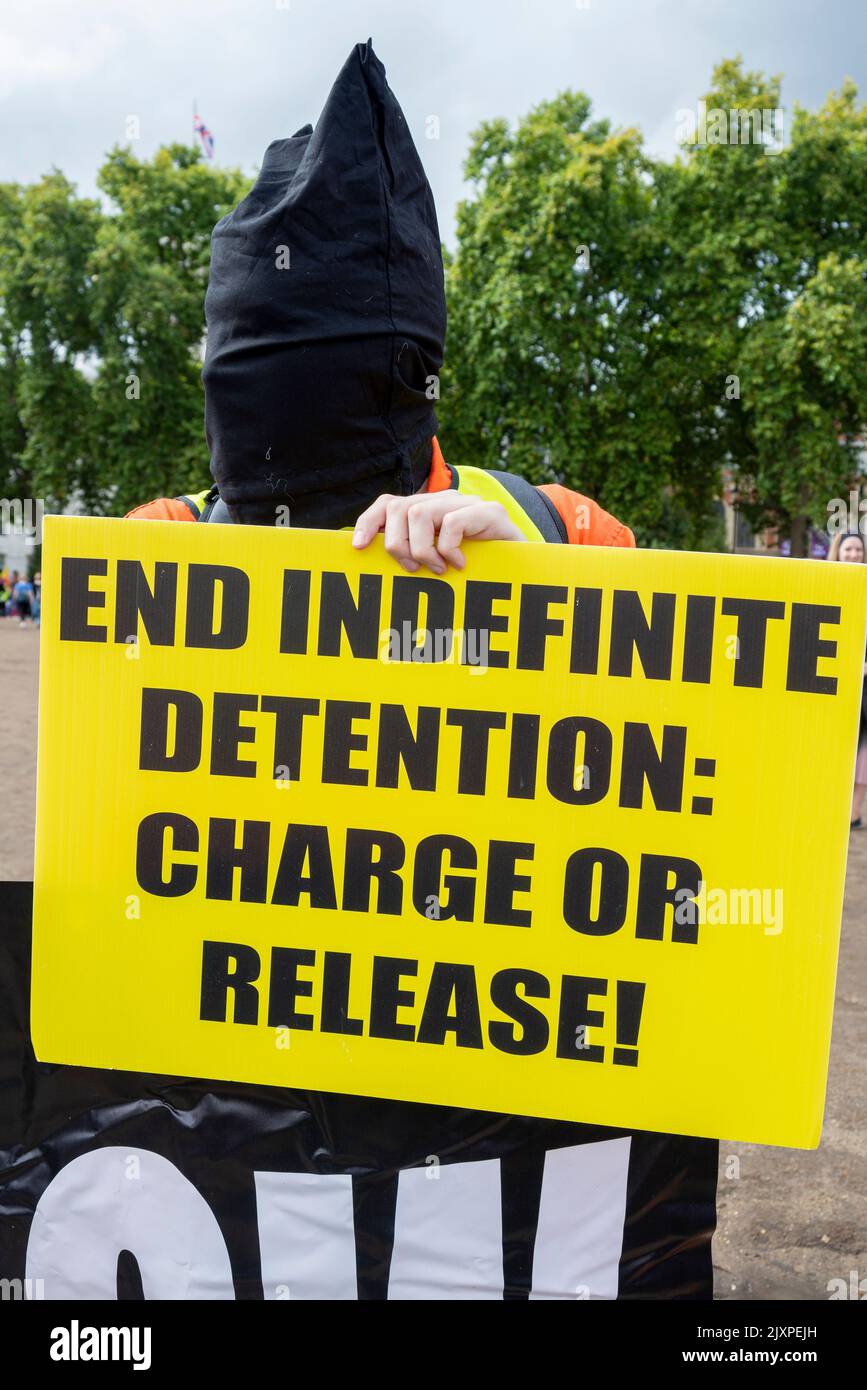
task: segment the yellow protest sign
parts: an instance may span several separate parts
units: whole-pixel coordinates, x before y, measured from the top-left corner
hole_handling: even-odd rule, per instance
[[[472,544],[463,574],[406,576],[378,545],[358,555],[344,533],[49,518],[45,530],[32,1036],[40,1060],[254,1082],[795,1146],[818,1143],[825,1087],[867,616],[867,570],[853,565],[533,544]]]

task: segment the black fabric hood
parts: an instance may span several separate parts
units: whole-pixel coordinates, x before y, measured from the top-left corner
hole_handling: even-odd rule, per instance
[[[346,526],[383,490],[407,494],[422,486],[430,465],[430,441],[437,428],[431,383],[442,363],[446,318],[441,247],[433,196],[402,112],[386,81],[384,68],[369,43],[356,45],[335,82],[318,122],[268,146],[255,188],[214,230],[209,284],[205,303],[208,337],[204,368],[205,424],[213,477],[235,521],[273,524],[288,504],[293,525]]]

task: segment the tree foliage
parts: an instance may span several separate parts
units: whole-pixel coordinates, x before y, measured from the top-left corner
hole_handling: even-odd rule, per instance
[[[801,553],[808,523],[824,524],[830,499],[845,494],[857,469],[867,412],[867,111],[849,82],[814,112],[795,108],[790,130],[780,131],[780,79],[746,71],[737,58],[718,65],[706,96],[707,126],[671,160],[650,157],[639,134],[594,117],[588,97],[568,91],[542,103],[515,125],[490,119],[474,134],[465,167],[474,192],[458,209],[456,251],[446,255],[449,329],[440,413],[445,454],[457,463],[510,468],[535,481],[561,481],[595,497],[634,527],[642,544],[705,548],[722,544],[717,504],[726,478],[738,486],[741,509],[755,526],[776,525]],[[118,513],[151,496],[199,489],[207,479],[200,376],[210,233],[215,222],[244,195],[250,182],[238,171],[213,169],[192,148],[174,145],[143,161],[122,147],[110,152],[97,180],[104,201],[82,198],[57,170],[30,186],[0,185],[0,496],[43,497],[62,505],[74,497],[92,511]],[[750,113],[772,112],[771,138]]]
[[[121,147],[110,152],[97,181],[107,203],[78,197],[72,185],[56,170],[32,186],[5,185],[0,190],[0,495],[43,497],[63,506],[73,497],[91,511],[121,512],[149,496],[201,488],[209,475],[203,435],[200,373],[210,233],[215,222],[247,191],[248,181],[237,171],[212,170],[191,147],[171,146],[143,162]]]
[[[475,133],[466,167],[476,194],[459,208],[457,252],[448,265],[450,324],[443,397],[444,445],[455,461],[511,468],[537,481],[558,480],[589,493],[634,525],[643,544],[719,545],[714,508],[726,475],[738,485],[743,509],[755,526],[777,525],[800,551],[807,522],[824,523],[829,500],[847,489],[857,467],[858,438],[867,419],[867,251],[867,118],[850,83],[817,113],[796,112],[790,140],[780,140],[780,80],[745,71],[735,59],[716,68],[705,108],[726,114],[722,132],[709,121],[705,141],[686,142],[675,161],[652,160],[634,131],[612,131],[607,122],[593,120],[587,96],[569,92],[540,105],[512,130],[501,120],[489,121]],[[772,112],[763,126],[746,114]]]

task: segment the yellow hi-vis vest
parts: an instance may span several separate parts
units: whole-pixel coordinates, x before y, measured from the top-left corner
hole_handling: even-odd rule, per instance
[[[540,543],[551,542],[568,542],[565,525],[553,503],[541,492],[518,475],[469,467],[450,467],[453,489],[463,495],[500,503],[527,541]],[[213,487],[200,493],[182,498],[198,522],[229,522],[228,510]]]

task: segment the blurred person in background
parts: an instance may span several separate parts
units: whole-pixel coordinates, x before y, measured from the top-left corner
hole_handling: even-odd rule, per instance
[[[24,628],[32,620],[34,591],[31,582],[25,577],[19,577],[13,587],[13,597],[19,621],[19,627]]]
[[[853,830],[862,828],[861,812],[867,787],[867,652],[862,670],[865,682],[862,686],[861,717],[850,825]],[[865,563],[865,539],[857,533],[840,533],[834,537],[828,555],[829,560],[847,563]]]
[[[12,570],[8,580],[9,598],[7,606],[7,614],[12,617],[16,616],[17,608],[15,593],[15,589],[20,577],[18,570]]]

